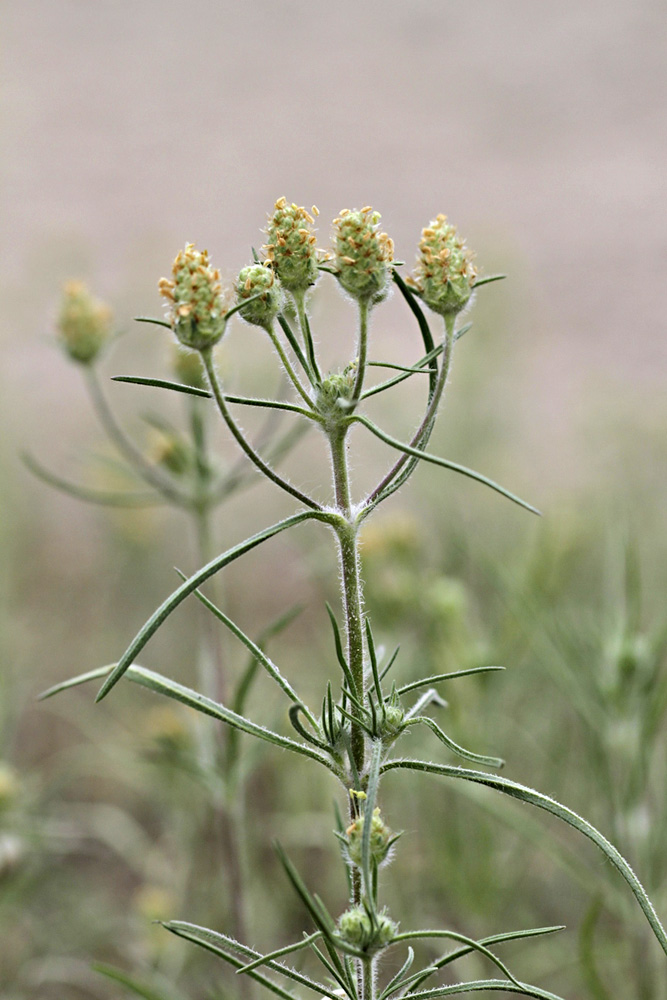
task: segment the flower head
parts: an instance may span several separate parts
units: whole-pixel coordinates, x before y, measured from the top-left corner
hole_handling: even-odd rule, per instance
[[[267,231],[268,241],[264,248],[266,255],[266,263],[271,265],[284,288],[291,292],[301,293],[314,284],[318,277],[316,239],[312,228],[314,223],[313,217],[306,209],[289,203],[282,197],[276,202],[274,212],[270,217]],[[313,213],[317,215],[317,209],[313,206]]]
[[[207,250],[198,252],[190,242],[177,255],[172,266],[172,279],[162,278],[159,283],[160,293],[168,300],[169,306],[168,318],[177,337],[184,346],[200,351],[212,346],[220,340],[225,328],[226,305],[221,291],[220,274],[218,270],[211,267]]]
[[[477,272],[473,262],[473,254],[458,235],[455,226],[449,224],[445,215],[440,214],[423,230],[419,248],[419,254],[414,276],[410,282],[423,300],[432,310],[443,315],[457,313],[465,307],[472,293]]]
[[[240,314],[248,323],[265,327],[270,327],[273,321],[282,309],[284,301],[284,296],[281,285],[272,268],[264,264],[257,263],[243,268],[239,274],[236,283],[236,297],[239,304],[250,299],[254,299],[240,309]]]
[[[389,290],[393,257],[393,242],[387,234],[379,231],[380,214],[368,206],[360,210],[342,210],[338,218],[334,219],[334,268],[341,286],[355,299],[373,304],[385,298]]]
[[[82,364],[88,365],[94,361],[110,335],[111,311],[108,306],[92,296],[83,282],[71,281],[64,286],[57,326],[65,350],[72,359]]]

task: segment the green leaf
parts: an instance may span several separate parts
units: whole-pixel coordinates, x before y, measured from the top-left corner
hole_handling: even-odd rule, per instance
[[[417,320],[420,330],[425,348],[427,354],[434,350],[434,341],[426,318],[414,294],[398,272],[393,269],[392,276],[394,281],[397,285],[408,306]],[[430,369],[430,395],[434,392],[437,373],[437,365],[433,364]]]
[[[227,936],[218,932],[192,924],[180,921],[170,921],[163,924],[166,929],[177,935],[206,948],[236,967],[240,968],[244,963],[228,953],[230,950],[248,958],[256,958],[261,956],[259,952],[242,944]],[[280,962],[271,960],[266,963],[268,968],[310,989],[314,992],[320,992],[331,1000],[341,1000],[338,996],[326,985]]]
[[[114,967],[99,963],[95,963],[92,967],[94,971],[98,972],[108,978],[124,986],[137,996],[144,998],[144,1000],[174,1000],[174,994],[168,994],[158,991]]]
[[[430,676],[407,684],[397,689],[397,694],[401,695],[425,686],[430,686],[436,683],[465,676],[482,673],[506,670],[501,666],[480,666],[442,674]]]
[[[184,929],[187,925],[176,922],[166,922],[162,925],[173,934],[197,944],[204,949],[218,956],[238,970],[243,965],[242,961],[219,946],[214,944],[207,940],[199,938]],[[250,977],[278,996],[283,1000],[295,1000],[294,995],[276,984],[262,974],[255,972],[248,972]]]
[[[358,414],[351,417],[349,420],[361,423],[381,440],[392,447],[407,454],[431,463],[451,470],[478,481],[494,490],[520,506],[537,515],[542,514],[539,510],[487,477],[468,468],[415,448],[388,435],[367,418]]]
[[[478,943],[486,946],[550,934],[565,929],[563,925],[524,930],[499,934],[480,939]],[[448,953],[433,963],[433,967],[437,970],[469,954],[474,950],[470,947],[463,947]],[[422,974],[413,985],[413,989],[433,973],[428,969],[423,969]]]
[[[502,777],[443,764],[436,764],[415,760],[399,759],[386,762],[381,769],[382,773],[397,768],[403,768],[462,779],[487,786],[519,800],[526,802],[553,814],[591,840],[605,855],[626,881],[638,902],[663,950],[667,955],[667,934],[643,886],[626,860],[614,846],[590,823],[559,802],[526,786]]]
[[[253,656],[290,699],[304,714],[312,726],[317,729],[317,721],[306,705],[300,698],[289,682],[281,673],[278,667],[265,653],[236,623],[211,601],[197,588],[194,593],[201,603],[241,641]],[[177,568],[176,571],[183,581],[188,578]]]
[[[407,725],[420,724],[426,725],[448,749],[460,757],[485,766],[500,768],[504,766],[504,761],[499,758],[476,754],[462,747],[444,733],[444,731],[436,724],[434,720],[426,716],[419,716],[410,719]]]
[[[111,376],[112,381],[162,388],[178,392],[206,398],[212,398],[212,394],[207,390],[180,383],[173,382],[168,380],[135,376]]]
[[[245,733],[271,743],[284,749],[288,749],[317,761],[337,773],[328,759],[309,746],[285,737],[238,714],[221,704],[170,679],[138,665],[133,665],[126,669],[127,679],[160,694],[180,702],[201,713],[217,719]],[[108,665],[88,672],[55,685],[40,695],[38,700],[43,700],[92,680],[100,679],[114,669],[114,665]]]
[[[459,933],[446,930],[432,930],[428,929],[402,933],[396,936],[394,942],[409,940],[422,940],[436,938],[444,938],[465,944],[471,950],[477,951],[491,961],[508,979],[515,986],[524,986],[513,975],[503,962],[481,942]]]
[[[358,700],[358,693],[356,683],[344,654],[340,631],[336,618],[333,611],[327,602],[325,606],[330,619],[334,635],[334,640],[337,658],[344,675],[347,686],[354,696],[356,706],[362,711],[364,711]]]
[[[405,985],[407,981],[402,978],[409,972],[414,960],[414,950],[409,946],[407,957],[403,965],[387,984],[381,994],[379,995],[378,1000],[383,1000],[391,994],[395,988]]]
[[[132,642],[102,686],[95,701],[101,701],[119,680],[156,631],[179,604],[209,578],[233,561],[275,535],[309,519],[324,519],[317,512],[309,510],[293,515],[262,531],[213,559],[185,582],[164,601],[139,631]]]
[[[473,286],[473,291],[478,288],[484,285],[501,280],[504,280],[507,276],[504,274],[494,274],[496,275],[485,276],[480,278],[476,280]]]
[[[260,966],[285,955],[293,953],[307,947],[313,942],[321,937],[321,932],[317,931],[311,935],[304,937],[301,941],[283,947],[265,955],[262,955],[251,962],[238,969],[238,974],[246,973]]]
[[[164,320],[158,318],[150,317],[139,316],[134,318],[135,322],[145,323],[160,326],[172,330],[172,324]]]
[[[470,981],[414,993],[408,992],[409,1000],[431,1000],[438,997],[455,995],[461,993],[481,991],[500,991],[538,998],[538,1000],[563,1000],[559,996],[548,991],[522,983],[516,985],[509,980],[486,980]]]

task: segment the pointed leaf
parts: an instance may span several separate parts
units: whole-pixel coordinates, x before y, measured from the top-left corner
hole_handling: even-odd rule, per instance
[[[387,434],[371,421],[362,415],[356,414],[349,420],[361,423],[381,440],[392,447],[407,454],[425,461],[451,470],[473,479],[489,487],[520,506],[535,514],[540,515],[541,511],[489,478],[466,467],[412,447],[406,443],[401,442]]]
[[[118,382],[142,385],[167,389],[181,393],[208,398],[212,398],[212,394],[207,390],[168,380],[135,376],[113,376],[110,380]]]
[[[383,765],[381,773],[398,768],[403,768],[457,778],[488,786],[509,796],[528,803],[553,814],[588,838],[600,849],[619,872],[628,884],[638,902],[663,950],[667,955],[667,934],[643,886],[626,860],[620,853],[594,826],[558,801],[519,783],[498,776],[443,764],[434,764],[417,760],[400,759],[390,761]]]
[[[426,677],[402,686],[397,689],[397,694],[402,695],[410,691],[444,681],[470,675],[505,670],[504,666],[480,666],[442,674]]]
[[[260,532],[212,560],[186,581],[166,599],[139,631],[121,659],[104,683],[97,696],[96,701],[103,699],[122,676],[155,632],[176,607],[208,579],[227,565],[273,536],[306,520],[320,517],[316,511],[304,511],[287,518]]]

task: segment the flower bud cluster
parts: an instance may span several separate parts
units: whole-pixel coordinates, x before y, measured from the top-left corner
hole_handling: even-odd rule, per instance
[[[373,811],[371,819],[370,848],[370,858],[377,866],[385,860],[396,837],[382,819],[380,809],[376,807]],[[347,853],[351,862],[360,867],[362,863],[362,846],[365,818],[363,814],[356,818],[346,831],[346,838]]]
[[[242,269],[238,276],[236,284],[236,297],[239,304],[256,296],[260,296],[247,304],[239,311],[242,318],[251,324],[261,326],[265,328],[270,327],[277,315],[281,312],[284,302],[284,294],[280,283],[271,267],[264,264],[253,264]]]
[[[201,351],[214,345],[224,334],[226,306],[222,295],[219,270],[210,267],[208,251],[196,251],[194,244],[188,244],[176,255],[172,270],[172,279],[162,278],[159,283],[160,293],[170,302],[169,320],[178,339],[184,346]]]
[[[352,397],[357,374],[357,362],[355,360],[341,372],[331,373],[324,378],[318,390],[317,403],[319,412],[327,416],[333,416],[344,413],[349,409],[349,403]]]
[[[389,290],[394,248],[393,242],[387,234],[379,231],[380,214],[368,206],[360,210],[342,210],[338,218],[334,219],[334,268],[342,288],[360,302],[376,303],[385,298]]]
[[[65,350],[72,359],[82,364],[88,365],[94,361],[110,335],[111,311],[106,305],[92,296],[83,282],[72,281],[65,284],[58,322],[58,328]]]
[[[386,915],[385,911],[378,913],[374,926],[370,915],[363,906],[356,906],[348,909],[339,917],[337,930],[341,937],[349,944],[369,954],[376,952],[389,945],[398,931],[398,925]]]
[[[419,255],[414,277],[410,282],[423,300],[432,310],[442,315],[455,314],[465,307],[471,295],[477,274],[473,261],[473,255],[458,235],[456,227],[448,223],[445,215],[440,214],[423,230],[419,248]]]
[[[271,265],[285,289],[294,293],[302,293],[318,279],[318,266],[315,235],[312,229],[314,218],[305,208],[288,203],[283,196],[276,202],[274,213],[270,216],[267,230],[268,242],[263,248],[266,253],[266,263]],[[314,205],[312,211],[315,216],[319,212]]]

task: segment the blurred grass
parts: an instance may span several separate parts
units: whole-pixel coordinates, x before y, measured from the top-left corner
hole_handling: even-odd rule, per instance
[[[547,509],[542,523],[452,474],[424,468],[400,500],[393,500],[367,528],[364,553],[368,606],[378,641],[402,646],[395,670],[400,679],[487,663],[504,664],[506,673],[463,679],[443,692],[450,704],[441,721],[454,738],[477,751],[506,757],[506,774],[559,798],[611,835],[645,881],[663,917],[667,911],[667,877],[662,840],[667,823],[665,731],[665,539],[659,487],[667,444],[663,423],[633,424],[633,400],[592,381],[578,423],[584,437],[578,447],[546,454],[521,392],[534,361],[529,326],[510,329],[516,292],[501,288],[480,296],[472,330],[459,345],[446,414],[432,449],[485,472]],[[171,917],[224,927],[229,881],[216,861],[215,830],[192,820],[205,815],[206,789],[187,772],[189,719],[122,689],[96,709],[88,689],[36,706],[35,694],[57,680],[116,658],[137,626],[176,582],[171,566],[193,566],[185,522],[170,512],[103,512],[58,496],[17,470],[16,449],[27,445],[55,469],[93,478],[110,474],[104,462],[75,457],[82,447],[100,451],[100,437],[62,360],[50,358],[55,377],[72,388],[73,409],[57,417],[70,429],[65,443],[45,435],[1,445],[0,649],[5,666],[0,681],[0,991],[8,998],[116,998],[119,988],[89,969],[92,960],[112,963],[191,998],[231,995],[237,990],[215,965],[151,925],[152,918]],[[543,944],[517,947],[513,965],[524,977],[567,995],[600,1000],[616,995],[663,1000],[667,993],[658,950],[610,869],[572,835],[483,791],[396,778],[387,783],[385,812],[392,827],[406,830],[385,883],[391,910],[408,926],[438,921],[470,935],[564,922],[568,932]],[[331,833],[333,788],[308,781],[308,766],[249,746],[248,839],[253,944],[277,945],[301,933],[305,919],[279,871],[269,843],[279,838],[333,909],[343,906],[343,871]],[[255,633],[294,603],[305,611],[276,642],[271,654],[312,701],[336,667],[323,602],[336,599],[336,561],[326,538],[310,528],[231,568],[223,585],[229,613]],[[198,615],[187,607],[150,646],[149,659],[168,675],[190,680]],[[264,522],[273,499],[262,485],[230,502],[219,515],[219,535],[227,545]],[[247,352],[248,329],[239,327],[232,336],[226,365],[232,382],[252,390],[269,379],[265,345],[253,338],[252,369]],[[161,341],[127,334],[106,373],[156,374],[162,364]],[[389,305],[386,337],[379,319],[372,346],[376,358],[409,361],[419,342],[403,343],[400,303]],[[297,481],[311,485],[327,472],[313,434],[288,464]],[[163,403],[134,386],[106,389],[135,433],[141,409]],[[399,438],[413,419],[409,391],[402,387],[399,402],[374,412]],[[358,433],[357,489],[387,463]],[[252,698],[252,712],[279,728],[286,723],[261,680]],[[245,662],[243,651],[227,645],[228,670],[237,676]],[[181,852],[190,825],[202,831],[186,858]],[[415,876],[422,887],[419,901],[403,888]],[[426,737],[413,735],[427,754],[440,754]],[[339,324],[337,313],[321,339]]]

